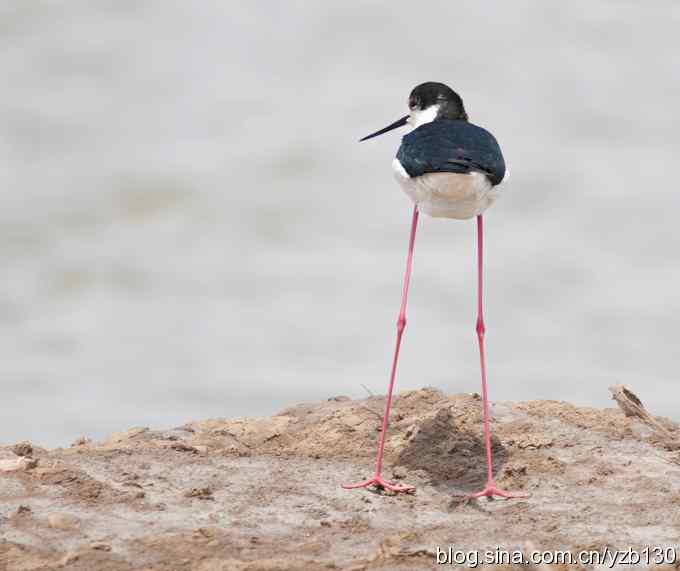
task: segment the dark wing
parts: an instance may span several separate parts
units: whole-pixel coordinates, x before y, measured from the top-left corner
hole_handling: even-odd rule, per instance
[[[484,129],[466,121],[441,119],[422,125],[403,137],[401,145],[396,157],[410,176],[415,177],[426,173],[439,172],[467,173],[476,171],[485,173],[493,185],[500,184],[505,174],[505,164],[500,147],[493,135]]]

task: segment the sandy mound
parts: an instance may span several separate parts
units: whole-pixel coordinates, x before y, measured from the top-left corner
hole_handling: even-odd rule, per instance
[[[481,430],[481,402],[477,395],[446,395],[431,388],[401,394],[397,399],[386,447],[386,476],[418,486],[417,494],[396,496],[367,490],[343,491],[338,484],[370,477],[384,400],[381,396],[358,401],[336,396],[323,403],[298,405],[268,419],[202,420],[168,431],[130,430],[97,444],[83,439],[68,449],[33,450],[28,442],[0,450],[0,569],[10,571],[66,568],[70,570],[189,570],[193,571],[335,569],[434,569],[436,548],[471,550],[502,548],[526,550],[528,541],[541,550],[621,549],[677,545],[680,534],[680,432],[677,424],[658,418],[645,422],[618,409],[594,410],[551,401],[494,404],[492,408],[497,481],[504,488],[530,492],[528,500],[459,502],[452,494],[480,489],[484,483],[484,454]]]

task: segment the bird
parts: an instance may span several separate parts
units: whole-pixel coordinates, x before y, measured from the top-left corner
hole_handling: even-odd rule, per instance
[[[494,481],[484,338],[485,328],[483,309],[483,214],[499,197],[498,186],[508,177],[505,161],[498,142],[489,131],[470,122],[461,96],[444,83],[426,82],[414,87],[408,98],[409,114],[383,128],[364,137],[360,141],[368,140],[403,126],[409,126],[413,129],[404,136],[392,165],[395,177],[403,190],[413,203],[405,273],[403,281],[401,303],[398,316],[396,342],[390,372],[388,390],[376,457],[374,476],[359,483],[341,485],[346,489],[365,488],[371,486],[396,492],[413,493],[415,486],[394,483],[383,478],[382,473],[383,456],[402,337],[406,326],[406,309],[412,270],[416,232],[420,211],[431,217],[465,220],[476,217],[477,241],[477,317],[475,329],[478,341],[482,391],[482,411],[486,460],[486,484],[482,490],[469,494],[456,494],[467,498],[498,497],[508,499],[525,495],[500,489]]]

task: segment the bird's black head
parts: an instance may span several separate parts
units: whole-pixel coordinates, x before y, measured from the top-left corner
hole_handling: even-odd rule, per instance
[[[407,124],[411,124],[414,128],[437,119],[468,120],[461,97],[445,84],[436,82],[426,82],[415,87],[410,94],[408,103],[410,114],[383,128],[361,139],[363,141],[382,134]]]
[[[468,117],[465,111],[462,99],[458,94],[445,84],[436,82],[427,82],[419,85],[413,89],[409,97],[408,105],[412,113],[419,111],[425,111],[437,105],[436,118],[442,118],[460,120],[467,120]]]

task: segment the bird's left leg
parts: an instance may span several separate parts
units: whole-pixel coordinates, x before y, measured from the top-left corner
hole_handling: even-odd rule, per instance
[[[493,476],[493,462],[491,442],[491,434],[489,422],[489,413],[488,396],[485,361],[484,341],[485,327],[483,317],[483,219],[481,213],[477,218],[477,234],[478,248],[477,252],[478,288],[478,315],[476,325],[476,330],[478,339],[480,359],[482,388],[483,421],[487,471],[487,483],[483,490],[469,495],[460,495],[469,498],[477,498],[486,496],[490,498],[498,496],[507,499],[518,497],[527,497],[527,494],[508,492],[498,489]]]
[[[373,477],[356,484],[342,484],[343,488],[348,489],[363,488],[371,486],[396,492],[402,492],[411,493],[415,491],[415,486],[396,484],[382,478],[382,465],[386,436],[388,428],[390,411],[402,336],[406,325],[406,309],[413,259],[414,248],[419,212],[416,204],[413,211],[407,257],[407,261],[403,285],[401,305],[397,322],[397,333],[396,344],[393,357],[384,415],[382,421],[382,425],[376,458],[375,473]]]

